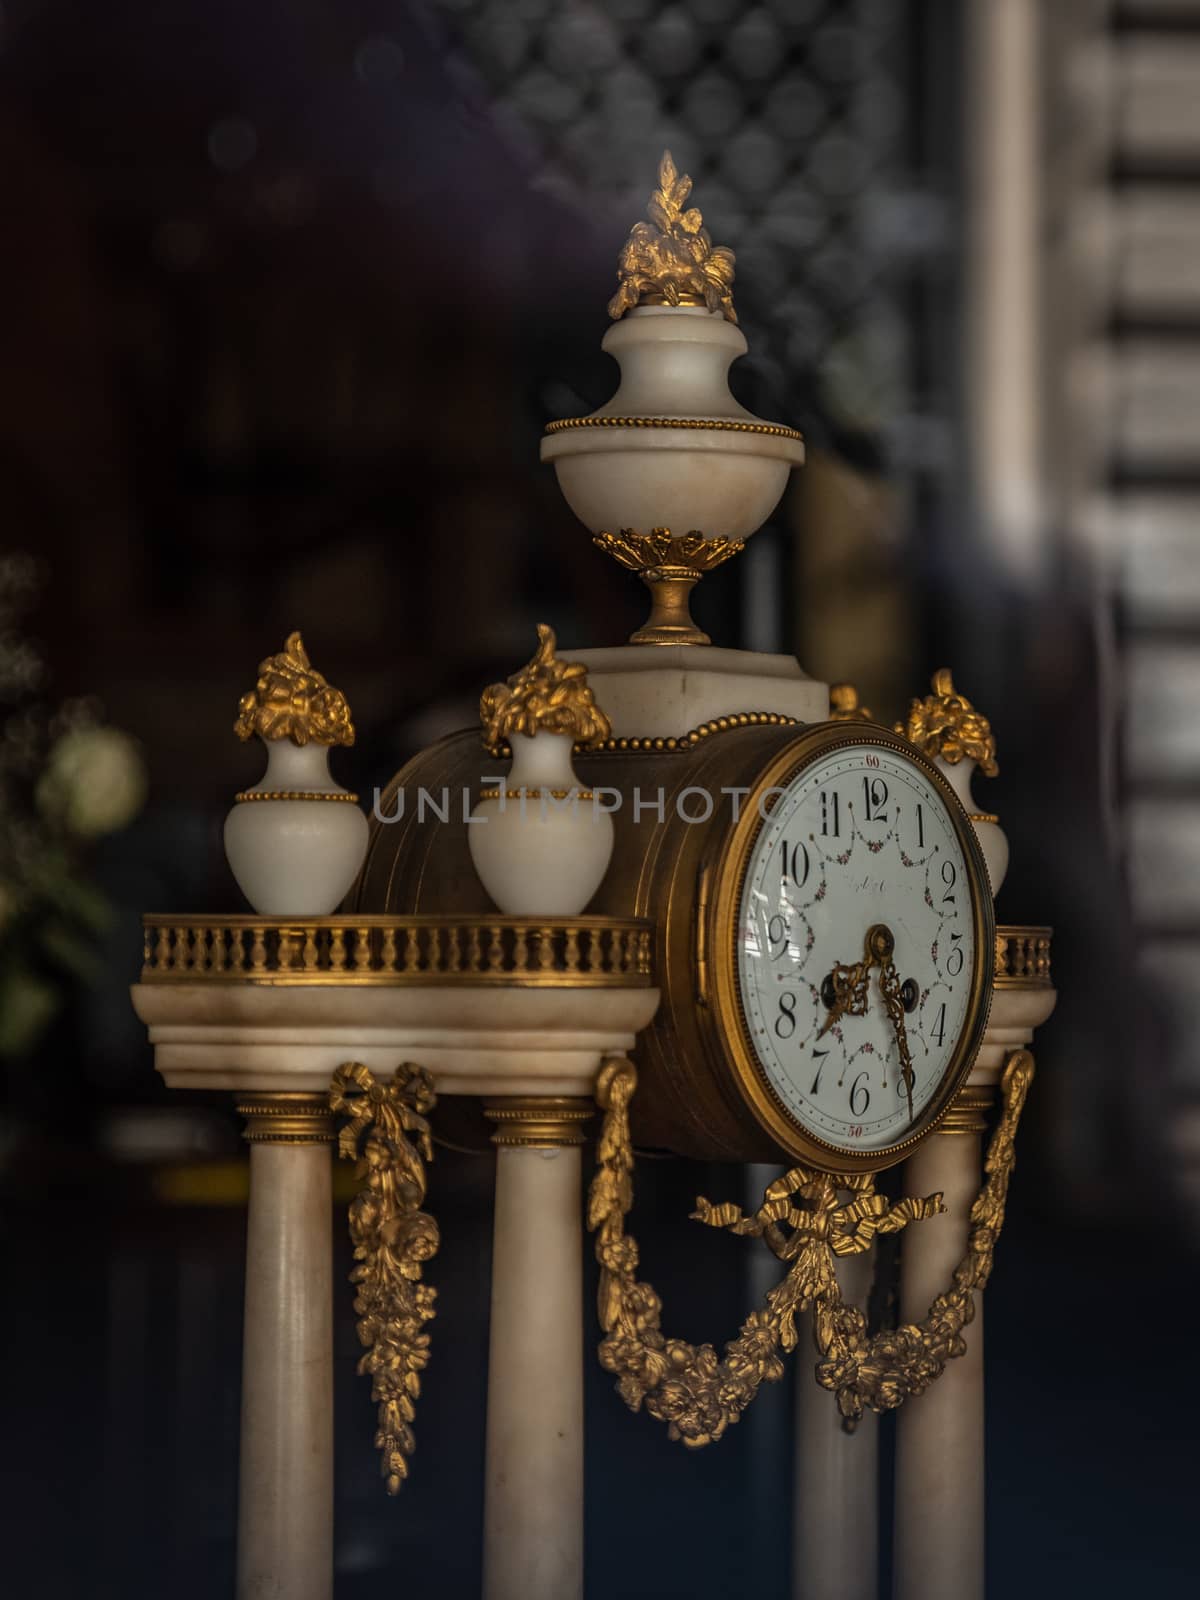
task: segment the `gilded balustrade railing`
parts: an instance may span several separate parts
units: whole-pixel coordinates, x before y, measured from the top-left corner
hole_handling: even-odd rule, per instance
[[[635,919],[596,917],[545,920],[516,917],[395,917],[384,915],[337,916],[297,919],[256,916],[194,917],[148,914],[143,920],[145,937],[142,982],[223,982],[366,984],[482,983],[561,986],[650,985],[652,927]]]

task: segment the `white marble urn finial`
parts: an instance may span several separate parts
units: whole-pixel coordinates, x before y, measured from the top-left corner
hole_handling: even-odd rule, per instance
[[[975,831],[988,870],[993,899],[998,894],[1006,873],[1009,859],[1009,844],[995,814],[980,811],[970,790],[976,767],[986,776],[997,776],[996,746],[990,723],[966,698],[954,689],[950,668],[942,668],[933,674],[931,696],[912,700],[906,722],[895,724],[895,729],[930,756],[948,780],[965,809]]]
[[[330,747],[354,743],[354,729],[345,697],[312,668],[299,631],[290,634],[283,651],[262,661],[256,688],[241,698],[235,732],[244,741],[256,735],[268,746],[267,770],[257,785],[239,794],[224,826],[224,844],[229,865],[245,897],[260,915],[307,917],[329,915],[337,909],[361,868],[368,842],[368,825],[354,795],[334,783],[329,771]]]
[[[699,209],[688,205],[692,184],[665,152],[645,219],[634,224],[618,260],[618,288],[607,309],[614,322],[601,345],[621,366],[621,382],[610,401],[589,416],[550,424],[542,443],[541,458],[553,463],[564,498],[595,537],[627,533],[644,536],[659,528],[679,539],[695,532],[712,539],[743,540],[758,529],[778,503],[792,467],[804,461],[803,441],[796,430],[761,420],[735,401],[728,384],[728,367],[748,349],[733,306],[734,251],[712,243]]]
[[[484,790],[468,824],[468,841],[473,864],[485,889],[500,911],[508,915],[562,917],[580,915],[596,892],[612,857],[614,834],[611,816],[579,782],[571,765],[574,743],[596,744],[610,736],[609,720],[596,704],[584,665],[558,659],[554,632],[548,625],[538,624],[538,649],[529,663],[505,683],[492,684],[482,695],[480,708],[485,744],[495,751],[507,740],[512,752],[512,768],[499,787]]]
[[[692,180],[678,171],[667,151],[644,219],[635,224],[618,258],[618,289],[607,309],[614,322],[601,343],[622,369],[614,397],[589,416],[558,419],[547,425],[540,458],[553,464],[561,492],[597,545],[643,576],[655,592],[657,612],[632,642],[653,644],[708,643],[687,615],[686,593],[700,575],[739,550],[779,504],[791,470],[805,459],[802,437],[794,428],[761,420],[736,401],[728,386],[729,367],[748,349],[733,307],[734,252],[712,243],[698,208],[688,205]],[[661,585],[687,586],[664,607]]]

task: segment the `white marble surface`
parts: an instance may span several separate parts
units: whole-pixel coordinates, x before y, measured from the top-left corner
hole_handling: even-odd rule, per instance
[[[699,645],[623,646],[567,651],[570,659],[585,664],[597,700],[611,720],[615,737],[676,737],[718,717],[753,711],[779,714],[805,722],[826,720],[829,713],[828,685],[805,675],[795,657]]]
[[[485,1600],[583,1600],[583,1331],[581,1177],[580,1146],[546,1150],[501,1147],[497,1152],[485,1480]]]
[[[976,1316],[965,1331],[966,1354],[954,1359],[926,1393],[904,1402],[897,1419],[894,1584],[895,1600],[984,1600],[985,1545],[984,1296],[976,1296]],[[954,1269],[966,1251],[970,1211],[982,1183],[981,1136],[968,1134],[934,1134],[920,1145],[903,1169],[906,1193],[923,1195],[942,1190],[947,1213],[905,1230],[901,1255],[901,1316],[906,1323],[923,1321],[933,1300],[950,1286]],[[1053,989],[996,989],[986,1037],[968,1082],[973,1085],[995,1084],[1012,1052],[1031,1044],[1035,1028],[1051,1016],[1057,996]],[[1019,1182],[1020,1130],[1017,1151]]]
[[[237,1575],[237,1600],[331,1600],[333,1589],[333,1331],[331,1145],[252,1144],[245,1289]]]
[[[844,1430],[835,1395],[818,1386],[813,1375],[812,1312],[803,1318],[800,1348],[796,1352],[796,1465],[793,1488],[792,1600],[875,1600],[878,1586],[878,1417],[866,1411],[853,1435]],[[844,1295],[858,1306],[866,1305],[874,1273],[874,1253],[839,1260],[835,1268]]]
[[[904,1402],[897,1419],[894,1571],[896,1600],[984,1600],[984,1490],[985,1468],[982,1298],[976,1297],[976,1317],[965,1332],[967,1353],[952,1360],[927,1392]],[[905,1192],[923,1195],[942,1190],[948,1213],[910,1228],[902,1244],[901,1317],[906,1323],[923,1321],[934,1298],[945,1291],[966,1248],[970,1209],[980,1186],[980,1137],[967,1134],[933,1135],[921,1145],[905,1167]]]
[[[998,895],[1006,875],[1009,862],[1009,844],[1005,833],[998,823],[978,820],[979,813],[987,813],[987,807],[978,802],[972,792],[972,783],[976,775],[977,762],[964,759],[952,764],[939,755],[933,762],[947,779],[969,816],[986,865],[993,899]]]
[[[331,914],[338,908],[362,865],[368,842],[368,822],[356,802],[292,800],[242,801],[233,805],[224,824],[224,846],[230,869],[251,907],[260,915],[305,917]],[[265,742],[268,754],[267,771],[249,791],[346,794],[329,775],[329,748],[313,742],[301,747],[286,738]]]
[[[656,988],[525,988],[481,985],[345,986],[197,982],[134,985],[131,992],[137,1014],[148,1027],[157,1069],[171,1088],[325,1092],[335,1069],[348,1059],[360,1060],[377,1072],[389,1074],[402,1059],[427,1067],[439,1094],[526,1095],[590,1095],[603,1055],[632,1050],[637,1032],[652,1019],[660,997]]]
[[[644,534],[659,526],[679,535],[697,530],[711,537],[749,537],[763,524],[781,497],[791,469],[805,458],[802,441],[778,435],[729,430],[595,427],[567,429],[544,436],[540,459],[553,463],[562,494],[591,533],[629,529]],[[742,333],[721,315],[698,308],[664,306],[636,308],[610,328],[601,346],[621,364],[621,382],[615,394],[594,416],[665,417],[761,422],[735,401],[728,387],[728,366],[748,348]]]
[[[584,790],[572,767],[572,736],[545,732],[511,735],[512,764],[497,799],[480,799],[472,813],[466,836],[474,868],[494,904],[505,914],[554,918],[580,915],[592,899],[607,870],[614,849],[614,824],[607,808],[591,799],[553,798]],[[527,797],[514,799],[512,791],[531,791]]]
[[[974,1065],[967,1081],[972,1086],[997,1085],[1003,1068],[1012,1052],[1030,1045],[1035,1029],[1047,1021],[1056,1006],[1057,994],[1053,988],[1015,988],[995,987],[988,1026]]]

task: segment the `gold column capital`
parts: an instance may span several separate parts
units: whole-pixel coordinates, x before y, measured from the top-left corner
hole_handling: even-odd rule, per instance
[[[979,1086],[967,1084],[957,1095],[936,1129],[936,1133],[949,1135],[966,1134],[982,1135],[987,1130],[987,1115],[995,1104],[996,1091],[994,1086],[986,1085]]]
[[[242,1135],[247,1142],[298,1145],[334,1143],[334,1121],[327,1095],[322,1093],[292,1092],[247,1093],[237,1095],[236,1109],[247,1121]]]
[[[545,1149],[582,1145],[587,1140],[583,1125],[595,1114],[595,1104],[590,1098],[561,1096],[545,1097],[522,1096],[484,1102],[485,1116],[496,1125],[492,1134],[492,1142],[499,1147],[513,1147]]]

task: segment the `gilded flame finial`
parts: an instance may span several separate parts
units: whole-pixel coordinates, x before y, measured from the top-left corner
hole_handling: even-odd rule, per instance
[[[895,730],[932,757],[939,756],[947,763],[953,765],[964,759],[975,761],[985,776],[995,776],[999,771],[994,737],[988,719],[976,710],[968,699],[954,690],[950,668],[941,668],[932,676],[933,695],[912,700],[906,722],[895,724]]]
[[[829,685],[830,720],[851,721],[872,721],[873,717],[869,708],[860,705],[857,690],[853,684],[842,682]]]
[[[699,208],[684,209],[693,185],[689,176],[678,173],[669,150],[663,154],[659,169],[659,184],[646,207],[649,220],[635,223],[622,249],[618,263],[619,288],[607,307],[614,321],[639,304],[704,306],[711,312],[720,312],[735,325],[738,319],[732,301],[735,255],[730,248],[712,245]]]
[[[531,736],[541,732],[569,735],[580,744],[596,744],[609,737],[612,728],[608,718],[596,704],[593,692],[587,682],[587,668],[581,663],[563,661],[557,657],[555,631],[545,623],[537,626],[539,645],[531,661],[504,683],[496,683],[485,689],[480,701],[480,714],[486,743],[493,748],[515,734]]]
[[[324,676],[312,667],[299,630],[289,634],[283,652],[262,660],[256,687],[241,698],[235,732],[242,741],[256,734],[269,741],[288,738],[300,747],[312,742],[329,746],[354,744],[355,733],[345,695],[328,684]]]

